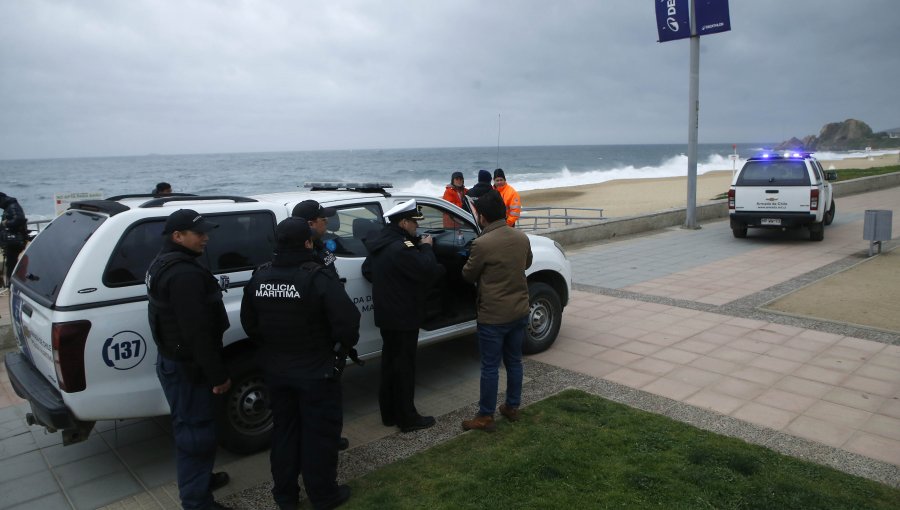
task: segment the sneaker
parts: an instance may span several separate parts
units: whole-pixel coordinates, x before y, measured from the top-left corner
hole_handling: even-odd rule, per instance
[[[211,475],[209,487],[210,491],[214,491],[223,487],[229,483],[230,477],[227,472],[216,472]]]
[[[413,432],[419,430],[429,428],[435,425],[436,421],[432,416],[419,416],[411,422],[407,424],[400,427],[401,431],[405,433],[409,432]]]
[[[514,422],[520,419],[518,407],[509,406],[505,404],[501,404],[499,407],[499,412],[508,420]]]
[[[462,423],[463,430],[482,430],[488,432],[492,432],[496,430],[496,425],[493,416],[487,415],[478,415],[470,420],[464,420]]]

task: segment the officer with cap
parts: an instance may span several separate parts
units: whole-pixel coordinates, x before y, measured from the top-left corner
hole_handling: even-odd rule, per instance
[[[327,243],[322,241],[322,237],[325,233],[327,228],[327,218],[335,216],[336,212],[335,208],[330,208],[322,207],[316,200],[306,200],[296,204],[292,211],[292,216],[302,218],[308,221],[312,233],[313,251],[316,258],[329,270],[338,275],[335,265],[336,257],[333,252],[336,248],[336,244],[334,240],[329,240]]]
[[[202,254],[209,239],[208,233],[218,226],[191,209],[180,209],[171,214],[165,223],[163,248],[151,264],[145,278],[149,301],[148,316],[153,338],[158,348],[157,373],[170,408],[176,449],[177,479],[182,506],[186,509],[219,509],[228,508],[214,501],[211,491],[228,483],[228,473],[212,473],[217,446],[214,413],[216,396],[225,394],[229,390],[231,383],[223,358],[222,336],[229,324],[218,282],[209,270],[198,263],[197,258]]]
[[[360,313],[335,275],[323,267],[312,251],[312,229],[305,218],[290,217],[280,222],[276,229],[276,248],[272,262],[259,267],[244,289],[241,311],[241,322],[248,335],[259,347],[257,356],[270,392],[274,424],[270,462],[274,485],[272,495],[281,509],[297,508],[299,494],[298,477],[301,473],[309,499],[315,509],[335,508],[350,499],[350,487],[336,483],[338,454],[343,415],[340,377],[347,357],[358,341]]]
[[[394,207],[383,215],[389,222],[379,233],[370,235],[364,242],[369,253],[362,267],[363,275],[373,284],[374,320],[381,332],[383,343],[379,400],[382,421],[385,426],[399,426],[404,433],[434,426],[434,417],[420,415],[414,406],[415,362],[419,329],[424,321],[426,294],[435,281],[444,274],[444,267],[438,263],[433,250],[433,240],[429,235],[417,236],[418,221],[424,219],[413,198]]]

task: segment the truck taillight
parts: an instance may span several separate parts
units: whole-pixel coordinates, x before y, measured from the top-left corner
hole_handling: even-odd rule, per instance
[[[810,193],[810,210],[814,211],[818,210],[819,196],[819,189],[812,189]]]
[[[730,189],[727,194],[728,198],[728,205],[729,209],[735,209],[735,191],[734,189]]]
[[[53,359],[57,376],[59,388],[63,391],[70,393],[82,391],[86,388],[84,357],[85,347],[91,325],[89,321],[82,320],[62,323],[53,323],[51,335],[53,354]]]

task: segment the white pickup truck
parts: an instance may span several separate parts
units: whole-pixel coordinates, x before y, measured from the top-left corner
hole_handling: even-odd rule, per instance
[[[446,277],[436,284],[426,301],[426,320],[419,337],[420,344],[448,340],[475,332],[475,289],[459,277],[471,242],[481,231],[471,212],[436,197],[390,193],[384,184],[318,183],[307,191],[245,197],[223,196],[125,196],[75,203],[41,232],[25,251],[12,276],[10,308],[18,350],[5,356],[5,365],[15,392],[30,403],[29,423],[62,432],[64,445],[86,440],[96,421],[161,415],[170,412],[154,369],[157,353],[149,328],[144,272],[162,245],[162,227],[168,215],[180,208],[192,208],[219,224],[201,259],[227,289],[224,299],[231,326],[224,334],[225,356],[233,383],[219,410],[220,438],[225,447],[242,454],[267,448],[272,425],[267,388],[251,356],[252,346],[241,327],[239,317],[242,290],[255,267],[271,259],[276,223],[288,216],[296,203],[311,198],[338,211],[329,220],[324,240],[337,257],[335,264],[349,295],[362,313],[358,351],[363,359],[380,355],[381,337],[374,324],[371,285],[362,277],[361,266],[367,254],[363,238],[384,226],[383,211],[414,197],[425,215],[418,228],[432,235],[436,257],[447,269]],[[571,266],[561,246],[546,237],[528,235],[535,260],[526,273],[531,301],[524,351],[531,354],[549,348],[557,337],[571,288]]]
[[[821,165],[810,153],[794,151],[779,153],[766,153],[761,156],[750,158],[735,176],[728,193],[728,199],[731,229],[735,238],[745,238],[749,227],[757,228],[782,229],[808,228],[811,241],[821,241],[824,237],[824,226],[832,224],[835,213],[835,206],[831,181],[837,178],[835,171],[824,171]]]

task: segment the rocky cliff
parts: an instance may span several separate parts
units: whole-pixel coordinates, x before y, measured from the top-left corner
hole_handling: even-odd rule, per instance
[[[800,139],[793,137],[776,146],[776,150],[801,148],[807,150],[858,150],[868,147],[877,148],[893,148],[900,147],[900,139],[892,139],[884,132],[876,133],[864,122],[854,119],[848,119],[842,122],[829,123],[822,127],[818,136],[810,135]]]

